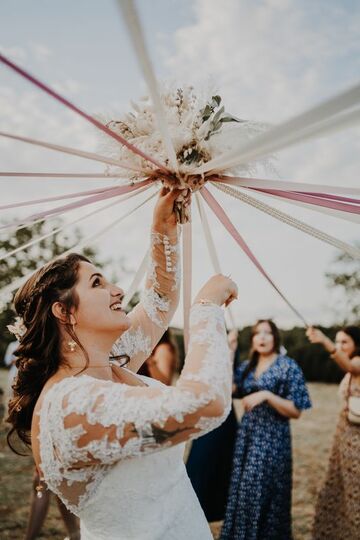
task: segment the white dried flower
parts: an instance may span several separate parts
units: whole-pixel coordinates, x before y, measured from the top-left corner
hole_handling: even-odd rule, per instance
[[[22,317],[16,317],[13,325],[7,325],[9,332],[15,335],[16,339],[20,342],[22,337],[24,336],[27,330]]]
[[[185,175],[193,173],[198,166],[234,148],[239,142],[248,140],[266,128],[260,124],[240,120],[227,113],[222,105],[220,96],[202,92],[195,94],[193,87],[188,86],[181,88],[165,88],[161,96],[162,103],[170,137],[173,143],[179,166],[179,171]],[[145,96],[137,103],[131,102],[132,111],[109,123],[110,128],[121,135],[145,153],[154,158],[159,162],[169,166],[168,156],[159,131],[155,112],[150,98]],[[138,169],[138,173],[131,172],[131,179],[141,179],[152,174],[157,167],[108,137],[102,136],[101,151],[113,159]],[[237,173],[241,174],[253,172],[254,163],[246,163],[235,169],[218,171],[218,173]],[[122,176],[129,177],[129,171],[120,167],[112,170]],[[109,118],[102,117],[103,121],[108,122]]]

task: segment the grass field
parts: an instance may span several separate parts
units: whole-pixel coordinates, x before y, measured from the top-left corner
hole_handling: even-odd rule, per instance
[[[313,409],[303,414],[299,421],[293,421],[294,474],[293,511],[294,536],[296,540],[309,540],[315,500],[325,472],[330,445],[336,422],[338,408],[337,387],[333,385],[317,384],[309,384],[310,390],[313,402]],[[29,497],[33,467],[31,458],[21,458],[11,453],[6,447],[2,436],[0,452],[0,536],[1,540],[23,540],[27,519]],[[62,540],[66,534],[56,505],[52,503],[43,531],[39,538],[50,540]],[[6,388],[6,370],[0,370],[0,384],[1,388]],[[212,524],[214,538],[218,537],[221,524]]]

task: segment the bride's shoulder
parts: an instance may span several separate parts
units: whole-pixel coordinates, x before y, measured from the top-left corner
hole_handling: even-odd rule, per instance
[[[39,413],[45,403],[49,404],[53,403],[71,391],[82,386],[87,384],[86,376],[73,377],[73,376],[62,377],[60,378],[55,375],[47,380],[45,384],[42,389],[34,409],[34,413]]]

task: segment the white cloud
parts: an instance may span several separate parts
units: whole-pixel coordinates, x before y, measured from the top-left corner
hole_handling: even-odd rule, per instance
[[[61,94],[68,96],[71,95],[73,96],[78,95],[85,90],[85,85],[76,80],[68,78],[59,82],[51,83],[51,87]]]
[[[163,51],[170,72],[180,81],[198,81],[210,75],[216,80],[230,108],[238,115],[249,115],[253,118],[277,122],[325,95],[330,95],[354,81],[359,71],[360,44],[359,37],[360,9],[354,8],[354,13],[345,12],[345,8],[330,2],[319,2],[263,1],[259,2],[230,0],[197,0],[194,4],[195,22],[178,30],[174,36],[173,54]],[[346,67],[346,60],[350,54],[355,64],[352,69]],[[338,76],[331,73],[336,66]]]
[[[178,29],[166,44],[162,35],[160,44],[169,75],[179,82],[193,83],[202,86],[210,78],[215,82],[229,112],[247,118],[278,123],[317,103],[354,83],[360,70],[360,41],[359,37],[360,9],[354,5],[352,10],[332,2],[295,2],[288,0],[266,0],[258,2],[230,0],[197,0],[193,3],[194,22]],[[322,321],[327,323],[331,321],[332,313],[324,278],[324,274],[335,253],[333,249],[232,200],[220,197],[227,211],[266,269],[287,296],[311,322]],[[285,179],[337,185],[358,185],[359,155],[360,144],[357,130],[352,129],[336,135],[298,145],[279,153],[277,166],[281,177]],[[299,323],[283,302],[244,257],[218,224],[214,223],[213,231],[225,272],[231,271],[240,286],[240,304],[234,308],[239,322],[248,322],[260,316],[275,316],[280,324],[287,326]],[[266,201],[303,220],[351,243],[357,238],[354,225],[282,203]],[[193,262],[201,266],[203,261]]]
[[[197,0],[193,2],[195,19],[193,23],[178,29],[167,41],[161,36],[162,52],[169,76],[186,83],[213,80],[224,99],[227,110],[244,117],[274,122],[279,122],[351,84],[360,71],[359,36],[359,9],[354,5],[353,13],[346,12],[345,7],[334,2],[277,0],[253,2],[249,0]],[[215,191],[216,195],[267,271],[288,297],[311,322],[328,322],[332,317],[323,275],[335,253],[333,249]],[[34,90],[19,91],[3,86],[0,91],[0,118],[2,129],[91,151],[96,149],[96,132],[83,121]],[[355,137],[355,129],[344,133],[294,147],[279,154],[279,171],[282,178],[312,182],[357,185],[359,141]],[[274,316],[279,324],[286,326],[299,323],[287,307],[255,269],[216,220],[212,219],[211,223],[223,270],[230,273],[239,284],[240,301],[233,307],[239,324],[251,323],[257,317]],[[13,142],[0,139],[0,170],[100,171],[102,165]],[[151,218],[151,204],[127,220],[97,244],[105,256],[125,256],[128,266],[136,268],[145,252],[148,241],[146,232]],[[101,183],[20,181],[1,183],[4,202],[47,195],[55,190],[62,193],[94,187]],[[351,243],[356,235],[355,226],[280,202],[276,204],[269,202]],[[200,225],[194,209],[193,292],[197,290],[212,273]],[[40,44],[36,47],[14,47],[5,49],[11,57],[22,62],[30,55],[37,55],[37,61],[47,61],[57,50],[50,41],[51,48]],[[47,62],[49,80],[55,81],[58,90],[81,101],[82,84],[70,78],[61,80],[56,68]],[[135,201],[120,205],[105,216],[99,215],[82,229],[86,235],[135,205]],[[118,97],[115,91],[103,108],[112,108]],[[181,324],[182,316],[180,311],[175,318],[175,324]],[[142,93],[142,83],[139,78],[138,92]],[[94,85],[98,82],[94,71]]]
[[[23,62],[27,57],[27,52],[25,48],[24,47],[14,46],[6,46],[0,45],[0,52],[5,56],[15,61],[19,61]]]
[[[48,60],[53,55],[53,51],[48,47],[45,45],[41,43],[35,43],[35,42],[30,44],[30,49],[35,59],[39,62],[44,62]]]

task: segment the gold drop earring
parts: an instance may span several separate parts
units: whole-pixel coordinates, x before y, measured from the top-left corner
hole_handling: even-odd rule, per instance
[[[67,344],[70,351],[71,352],[75,352],[77,345],[77,343],[72,339],[68,341]],[[74,325],[72,325],[72,330],[73,334],[75,333],[74,329]]]
[[[67,343],[67,344],[69,348],[70,352],[75,352],[77,344],[74,340],[69,340]]]

